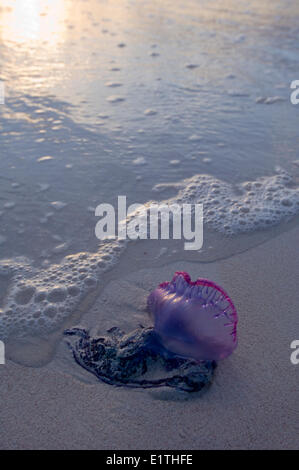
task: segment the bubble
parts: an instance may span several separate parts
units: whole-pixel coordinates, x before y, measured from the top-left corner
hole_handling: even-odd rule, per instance
[[[75,297],[79,295],[80,294],[80,290],[76,285],[72,285],[68,287],[68,294],[73,297]]]
[[[37,302],[41,302],[45,300],[46,299],[46,295],[47,295],[46,291],[40,291],[36,293],[35,297],[35,301]]]
[[[54,318],[57,312],[57,311],[56,307],[52,306],[51,304],[50,306],[46,307],[44,311],[45,316],[49,317],[50,318]]]
[[[283,198],[281,202],[282,204],[283,205],[289,207],[293,205],[293,203],[290,199],[286,198],[284,198],[284,200]]]
[[[48,301],[52,303],[55,303],[64,301],[67,295],[66,289],[57,287],[57,288],[52,289],[49,293],[47,297]]]
[[[18,305],[25,305],[29,303],[35,291],[35,288],[31,286],[27,287],[22,288],[16,292],[15,299]]]
[[[144,111],[144,115],[148,116],[152,116],[157,114],[157,111],[155,109],[149,108]]]
[[[107,97],[107,101],[111,103],[119,103],[125,101],[125,98],[119,95],[112,95]]]
[[[92,277],[87,277],[84,281],[87,286],[93,287],[96,283],[96,279]]]

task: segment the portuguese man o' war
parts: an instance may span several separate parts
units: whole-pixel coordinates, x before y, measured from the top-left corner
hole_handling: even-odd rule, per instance
[[[171,282],[165,282],[159,285],[148,297],[148,308],[154,323],[154,328],[160,339],[162,345],[168,350],[183,357],[192,358],[198,361],[205,360],[217,360],[224,359],[232,353],[237,345],[237,325],[238,319],[236,310],[232,301],[223,289],[213,282],[206,279],[199,279],[192,283],[188,272],[176,272]]]
[[[199,391],[212,381],[217,360],[225,358],[233,352],[237,345],[237,337],[236,328],[238,319],[236,310],[231,300],[224,290],[212,281],[202,279],[192,282],[187,272],[176,272],[171,282],[163,282],[148,296],[147,306],[154,323],[153,327],[141,327],[127,335],[116,327],[110,329],[107,336],[91,337],[85,329],[75,328],[64,331],[69,338],[68,344],[72,351],[75,361],[102,381],[111,385],[141,388],[171,387],[179,390],[191,392]]]

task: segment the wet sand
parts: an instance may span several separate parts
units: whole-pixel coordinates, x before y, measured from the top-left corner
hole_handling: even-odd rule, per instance
[[[151,391],[114,388],[100,382],[74,363],[64,343],[61,343],[51,363],[41,368],[26,367],[7,361],[6,366],[0,366],[1,428],[0,449],[293,449],[299,446],[298,366],[290,363],[290,343],[299,336],[298,303],[299,305],[297,248],[299,228],[296,227],[259,246],[224,260],[211,263],[176,263],[162,267],[136,271],[111,281],[102,292],[92,309],[82,318],[81,324],[102,331],[114,324],[129,330],[146,319],[145,300],[149,290],[161,281],[170,279],[175,270],[187,270],[194,277],[199,276],[212,278],[229,292],[239,312],[239,346],[233,355],[219,364],[211,387],[203,393],[189,395],[165,389]]]

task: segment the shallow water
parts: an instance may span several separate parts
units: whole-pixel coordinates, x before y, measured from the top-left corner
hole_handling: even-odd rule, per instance
[[[140,265],[155,266],[194,255],[183,251],[182,246],[173,242],[164,252],[165,244],[146,241],[131,245],[126,254],[110,250],[114,256],[107,263],[103,257],[108,253],[105,247],[79,263],[77,257],[59,264],[65,255],[76,255],[80,251],[95,252],[99,244],[94,232],[96,220],[93,209],[102,202],[116,205],[118,195],[127,195],[128,204],[176,197],[179,188],[169,186],[161,193],[155,190],[160,183],[180,182],[201,173],[217,179],[221,188],[236,189],[237,200],[241,183],[265,177],[267,182],[277,171],[277,165],[290,174],[293,182],[286,182],[286,194],[280,195],[280,202],[288,194],[293,197],[293,212],[288,214],[290,206],[281,204],[277,227],[265,229],[257,224],[258,231],[228,238],[225,234],[216,234],[211,226],[204,233],[204,249],[194,259],[212,261],[237,253],[276,234],[281,229],[287,229],[284,217],[296,213],[298,175],[298,108],[290,103],[290,83],[298,78],[298,30],[299,5],[296,1],[74,1],[3,0],[0,7],[0,79],[5,81],[5,105],[0,105],[0,259],[9,259],[25,255],[30,261],[6,262],[14,268],[9,278],[1,277],[1,308],[15,312],[22,330],[26,324],[25,331],[35,333],[34,318],[38,318],[40,308],[21,297],[16,304],[11,299],[19,293],[17,283],[25,280],[25,288],[44,289],[50,294],[56,288],[79,285],[80,296],[72,303],[65,294],[61,292],[61,302],[55,302],[56,315],[51,301],[41,307],[46,310],[50,305],[49,329],[61,328],[86,295],[92,296],[102,288],[104,271],[119,258],[129,271]],[[95,281],[86,287],[84,273],[99,260],[103,264],[94,276]],[[268,207],[262,189],[259,192],[264,207]],[[212,200],[210,210],[217,209]],[[7,330],[0,322],[2,334]],[[16,282],[12,276],[21,276]]]

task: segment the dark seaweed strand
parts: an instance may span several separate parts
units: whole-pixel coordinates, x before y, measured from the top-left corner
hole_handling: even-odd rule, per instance
[[[165,386],[174,387],[184,391],[193,392],[201,390],[209,381],[207,378],[199,382],[193,381],[187,376],[176,375],[165,379],[148,380],[144,379],[143,380],[127,379],[129,380],[112,379],[106,374],[102,372],[93,359],[94,355],[94,346],[101,346],[105,352],[104,346],[99,341],[105,342],[106,338],[91,339],[87,331],[79,328],[64,331],[65,335],[72,336],[80,336],[75,348],[68,340],[67,343],[71,350],[74,358],[77,363],[86,370],[94,374],[97,378],[105,383],[118,387],[124,386],[130,388],[156,388]],[[137,358],[142,361],[143,371],[144,374],[148,369],[147,360],[150,355],[152,359],[158,359],[159,355],[145,347],[145,349],[137,352],[133,357]],[[206,372],[211,374],[217,365],[215,361],[205,363]],[[179,358],[169,358],[167,362],[175,360],[177,366],[179,366],[186,360]],[[86,351],[87,359],[84,359],[80,350]],[[123,344],[123,347],[134,342],[129,340]],[[107,331],[111,333],[118,328]],[[138,358],[138,353],[142,356]]]
[[[165,383],[165,379],[162,379],[154,381],[140,380],[142,381],[135,380],[127,381],[129,382],[123,381],[115,382],[106,375],[98,372],[97,367],[92,368],[86,364],[86,363],[82,358],[81,354],[77,352],[69,342],[67,343],[72,351],[75,361],[86,370],[94,374],[98,378],[104,382],[118,387],[125,386],[134,388],[138,387],[147,388],[154,386],[160,387]]]
[[[82,367],[86,370],[92,373],[99,379],[108,384],[113,385],[117,387],[140,388],[157,388],[165,386],[173,387],[176,386],[170,382],[177,380],[182,381],[181,377],[177,375],[172,377],[168,379],[163,379],[148,381],[150,380],[131,380],[127,382],[126,381],[120,382],[122,381],[115,382],[108,376],[102,373],[98,373],[97,367],[94,368],[90,367],[82,360],[82,356],[75,350],[68,341],[68,344],[72,351],[75,361]],[[184,380],[191,390],[189,391],[199,391],[205,385],[202,381],[197,388],[192,385],[187,377]]]
[[[157,388],[165,386],[176,387],[176,386],[173,382],[176,380],[181,382],[185,382],[188,387],[188,392],[193,392],[200,391],[208,382],[198,382],[195,387],[195,383],[190,381],[187,377],[183,379],[178,375],[172,377],[168,379],[163,379],[148,381],[150,380],[138,380],[122,381],[124,382],[118,381],[118,382],[113,380],[108,376],[102,373],[98,373],[97,368],[92,368],[87,365],[82,359],[81,355],[76,352],[71,345],[73,356],[76,362],[82,367],[93,374],[99,379],[105,383],[112,385],[116,387],[139,388],[147,389],[152,388]],[[185,387],[178,386],[179,389],[187,391]]]

